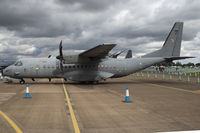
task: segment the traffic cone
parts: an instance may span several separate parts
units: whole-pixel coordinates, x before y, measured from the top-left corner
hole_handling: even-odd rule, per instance
[[[3,81],[3,76],[1,72],[0,75],[0,81]]]
[[[26,89],[26,93],[25,98],[31,98],[29,94],[29,86],[27,82]]]
[[[189,84],[190,80],[190,76],[187,77],[187,81]]]
[[[149,80],[150,76],[149,73],[147,73],[147,77]]]
[[[137,72],[137,80],[139,78],[139,74]]]
[[[180,74],[179,79],[179,81],[182,81],[182,78]]]
[[[172,80],[172,76],[171,74],[169,79]]]
[[[141,73],[141,78],[145,77],[144,76],[142,72]]]
[[[125,102],[130,102],[129,92],[128,87],[127,85],[126,90]]]
[[[164,81],[165,77],[165,76],[163,72],[162,78]]]
[[[198,76],[197,81],[197,83],[200,84],[200,78]]]
[[[187,75],[185,71],[184,73],[185,77]]]
[[[155,79],[157,79],[157,73],[155,73]]]
[[[195,77],[197,77],[197,72],[195,72]]]

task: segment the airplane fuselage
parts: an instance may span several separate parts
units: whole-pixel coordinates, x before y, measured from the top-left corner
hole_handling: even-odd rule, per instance
[[[4,70],[4,75],[7,76],[14,78],[20,79],[27,78],[64,78],[69,80],[78,81],[97,81],[104,80],[108,78],[115,78],[125,76],[141,70],[146,68],[156,63],[162,62],[166,60],[165,59],[160,57],[148,58],[138,58],[124,59],[108,58],[102,59],[99,61],[92,61],[85,63],[63,64],[63,70],[61,70],[60,66],[60,62],[58,59],[51,57],[53,58],[31,58],[21,59],[19,60],[14,64],[8,67]]]

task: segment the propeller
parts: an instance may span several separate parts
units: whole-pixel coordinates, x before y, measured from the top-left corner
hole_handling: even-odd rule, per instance
[[[60,66],[62,73],[63,71],[63,62],[64,58],[63,58],[62,45],[62,40],[60,41],[59,50],[59,56],[55,57],[60,60]]]

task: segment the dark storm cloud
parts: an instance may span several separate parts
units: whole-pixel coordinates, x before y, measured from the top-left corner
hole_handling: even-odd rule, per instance
[[[45,21],[48,17],[47,12],[43,12],[42,9],[38,8],[40,7],[40,3],[38,2],[32,2],[24,0],[18,0],[14,1],[8,0],[1,0],[0,5],[0,19],[1,17],[0,26],[2,26],[7,28],[10,30],[22,31],[24,27],[35,26],[40,20],[40,22]]]
[[[121,10],[117,8],[111,11],[109,15],[106,14],[110,7],[122,5],[122,7],[127,4],[129,4],[129,1],[122,3],[117,0],[113,0],[109,1],[105,0],[100,1],[86,0],[68,0],[50,1],[51,5],[46,2],[36,1],[38,0],[32,2],[23,0],[16,1],[2,0],[0,6],[0,16],[1,18],[0,25],[7,28],[8,30],[15,31],[15,34],[22,37],[55,37],[65,35],[72,35],[76,38],[80,36],[81,32],[87,28],[91,30],[96,30],[90,27],[102,28],[100,25],[105,22],[110,20],[117,11]],[[142,25],[142,27],[138,27],[134,25],[126,25],[127,22],[123,23],[121,27],[116,27],[111,24],[107,23],[109,30],[110,34],[107,34],[106,30],[101,32],[102,36],[108,35],[116,37],[131,38],[135,38],[143,36],[153,37],[157,40],[163,40],[163,36],[167,27],[177,20],[192,19],[197,19],[198,14],[194,12],[199,12],[198,3],[192,2],[188,3],[187,1],[182,3],[184,4],[175,10],[170,8],[174,4],[167,1],[155,10],[155,16],[153,16],[157,18],[152,18],[152,20],[146,20],[144,16],[136,16],[140,18],[144,17],[144,21],[146,21],[146,25]],[[196,32],[191,32],[184,35],[186,40],[192,39],[192,38]],[[130,5],[126,5],[130,8],[131,15],[137,13],[140,14],[140,9],[135,13],[135,6],[131,12]],[[82,11],[88,11],[91,16],[87,15],[89,14]],[[137,21],[135,17],[132,21]],[[157,24],[160,24],[158,29]],[[141,3],[145,3],[143,0]],[[95,18],[94,16],[100,16]],[[52,7],[55,5],[56,8]],[[190,6],[186,5],[190,4]],[[76,10],[72,9],[76,8]],[[73,10],[73,12],[69,11]]]
[[[92,12],[97,12],[105,10],[116,3],[120,2],[120,0],[59,0],[58,4],[59,3],[60,4],[64,6],[62,7],[73,7],[72,10],[74,7],[74,10],[78,10]]]
[[[200,14],[199,16],[200,8],[199,9],[200,1],[194,0],[189,1],[185,0],[170,1],[168,0],[159,1],[153,0],[143,0],[139,1],[135,0],[128,0],[124,1],[118,0],[103,0],[99,1],[93,0],[32,0],[34,1],[26,0],[18,0],[14,1],[10,0],[0,0],[0,48],[4,46],[5,51],[1,51],[0,55],[4,55],[8,52],[12,53],[9,56],[23,55],[27,54],[8,46],[12,46],[15,48],[19,47],[20,51],[25,46],[30,49],[30,55],[34,56],[38,56],[48,51],[57,51],[60,40],[63,40],[63,49],[65,50],[72,49],[85,50],[99,44],[108,43],[115,43],[120,44],[114,49],[127,49],[129,48],[133,50],[134,54],[148,52],[146,49],[148,44],[152,42],[161,42],[161,47],[175,21],[184,21],[184,29],[183,40],[191,43],[198,44],[199,40],[194,40],[200,28]],[[1,39],[1,35],[3,35],[3,39]],[[1,28],[5,29],[7,30],[1,30]],[[152,49],[157,48],[157,46],[153,48]]]

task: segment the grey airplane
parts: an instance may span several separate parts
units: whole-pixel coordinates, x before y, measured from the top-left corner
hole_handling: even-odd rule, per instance
[[[76,55],[63,55],[62,48],[62,40],[60,44],[59,51],[60,55],[56,57],[42,58],[26,58],[17,60],[14,64],[7,67],[3,70],[4,75],[12,78],[19,79],[21,84],[25,83],[24,78],[32,78],[33,81],[36,78],[48,78],[50,82],[51,78],[63,78],[66,80],[70,80],[74,81],[90,83],[97,82],[111,78],[117,78],[125,76],[137,72],[155,64],[167,61],[180,60],[180,59],[193,58],[191,57],[180,57],[180,53],[182,37],[183,22],[176,22],[171,30],[164,43],[161,49],[145,55],[139,58],[125,58],[127,59],[109,58],[108,54],[117,44],[107,44],[99,45],[95,47],[83,52]]]

